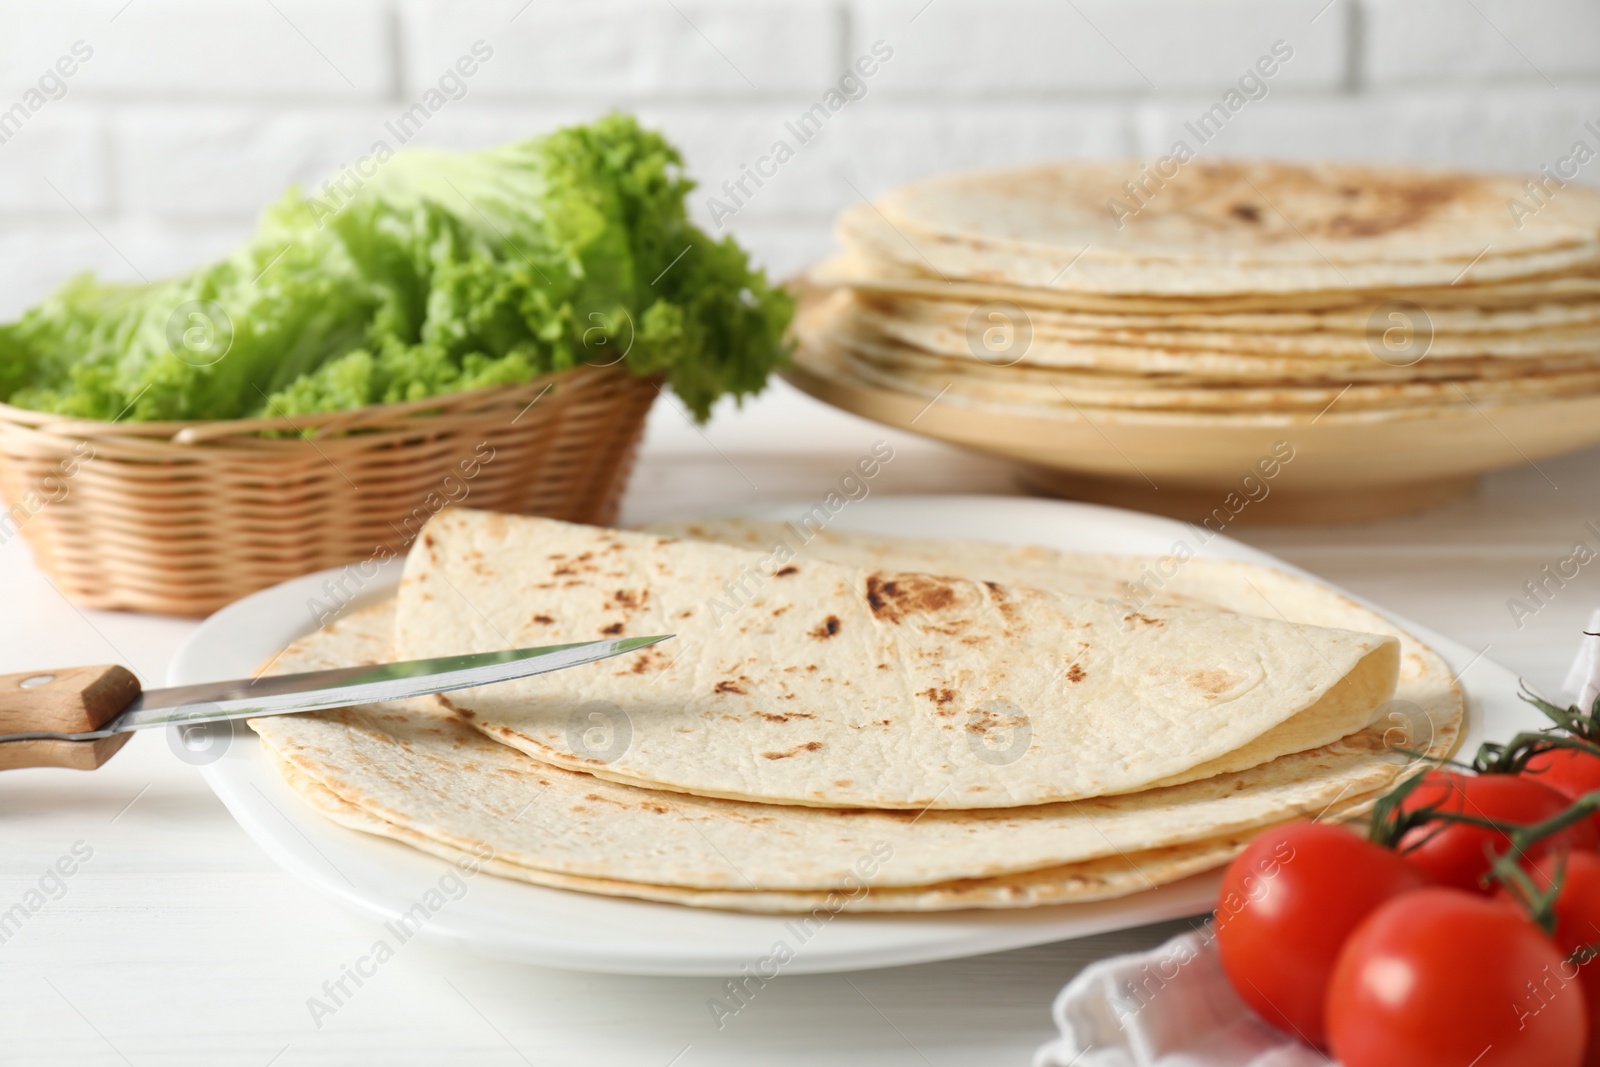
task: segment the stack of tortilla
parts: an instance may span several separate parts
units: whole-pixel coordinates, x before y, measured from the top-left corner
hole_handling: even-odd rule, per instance
[[[908,185],[844,212],[836,228],[844,252],[811,273],[821,290],[797,324],[800,366],[826,377],[985,410],[1065,417],[1129,411],[1314,417],[1330,409],[1374,418],[1417,418],[1435,410],[1522,404],[1600,392],[1600,191],[1576,185],[1553,189],[1508,176],[1347,165],[1198,160],[1164,170],[1127,162],[1074,162],[1022,169],[941,175]]]
[[[1290,819],[1356,813],[1397,778],[1412,753],[1448,754],[1462,722],[1461,695],[1439,657],[1371,612],[1309,580],[1262,567],[1203,559],[1106,556],[976,542],[924,541],[825,532],[789,524],[726,520],[628,532],[453,508],[434,517],[412,551],[398,596],[300,640],[272,663],[274,673],[618,636],[677,635],[643,651],[546,676],[419,700],[251,721],[270,759],[308,803],[338,823],[535,885],[699,906],[763,912],[914,911],[1064,904],[1132,894],[1225,863],[1261,828]]]

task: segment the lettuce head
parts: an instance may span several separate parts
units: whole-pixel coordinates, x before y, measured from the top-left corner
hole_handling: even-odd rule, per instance
[[[228,258],[185,276],[145,285],[107,284],[87,275],[73,280],[0,330],[0,398],[18,406],[92,419],[187,420],[304,414],[410,400],[507,383],[584,365],[620,364],[636,374],[662,374],[692,412],[704,420],[718,396],[757,393],[783,354],[792,304],[731,239],[715,241],[688,220],[685,201],[692,187],[675,148],[625,115],[612,116],[529,140],[475,153],[378,149],[311,194],[293,188],[264,212],[255,234]]]

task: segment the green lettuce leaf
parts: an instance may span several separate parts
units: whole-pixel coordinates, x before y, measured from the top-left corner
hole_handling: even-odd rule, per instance
[[[755,394],[785,354],[783,338],[793,306],[731,239],[715,242],[689,221],[684,201],[693,187],[674,148],[627,116],[615,116],[476,154],[379,149],[311,194],[293,188],[264,213],[255,234],[227,259],[182,277],[135,287],[78,277],[0,330],[0,397],[19,406],[92,419],[181,420],[307,414],[518,382],[552,371],[620,362],[637,374],[663,374],[695,417],[704,419],[719,396]]]

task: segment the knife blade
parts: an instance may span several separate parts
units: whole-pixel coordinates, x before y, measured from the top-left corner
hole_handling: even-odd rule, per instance
[[[137,681],[124,668],[80,668],[0,677],[0,729],[0,744],[34,741],[91,742],[136,730],[171,724],[189,725],[233,719],[321,710],[385,701],[493,684],[573,667],[648,647],[674,635],[655,635],[481,653],[190,685],[139,692]],[[18,725],[46,725],[82,726],[78,729],[16,729]]]

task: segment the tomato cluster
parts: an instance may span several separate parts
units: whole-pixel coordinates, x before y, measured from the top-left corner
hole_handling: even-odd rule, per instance
[[[1221,963],[1234,989],[1264,1020],[1331,1054],[1345,1067],[1600,1067],[1600,944],[1600,813],[1600,765],[1600,748],[1584,740],[1522,734],[1509,745],[1485,746],[1472,772],[1437,767],[1412,777],[1378,806],[1369,840],[1341,826],[1307,822],[1279,827],[1256,838],[1227,870],[1215,921]]]

